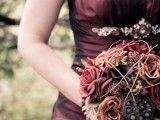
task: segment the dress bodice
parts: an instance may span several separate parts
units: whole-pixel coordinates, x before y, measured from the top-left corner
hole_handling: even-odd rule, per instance
[[[106,37],[101,37],[94,33],[93,34],[92,28],[95,27],[99,28],[102,27],[106,26],[111,27],[118,27],[131,26],[138,22],[141,18],[145,18],[150,24],[155,25],[160,24],[160,1],[158,0],[68,0],[69,10],[70,23],[74,34],[75,44],[76,49],[75,50],[75,57],[74,64],[76,64],[81,65],[80,60],[81,58],[90,57],[94,57],[103,50],[107,49],[109,46],[120,39],[132,39],[122,35],[117,36],[111,35],[110,35]],[[160,35],[150,35],[149,37],[145,38],[146,41],[152,44],[157,42],[160,41]]]
[[[97,56],[97,54],[105,50],[112,44],[120,39],[134,39],[131,37],[127,37],[121,34],[117,36],[111,35],[104,37],[99,36],[91,30],[95,27],[100,28],[105,26],[112,27],[118,27],[131,26],[137,23],[142,17],[146,19],[150,24],[155,25],[160,25],[160,0],[68,0],[69,10],[69,15],[71,27],[73,31],[74,35],[75,45],[75,57],[72,66],[73,70],[74,70],[78,73],[79,73],[76,68],[79,67],[83,67],[82,62],[81,64],[81,59],[85,59],[87,57],[91,57],[93,58]],[[54,120],[85,120],[85,117],[80,107],[79,107],[67,99],[64,95],[60,94],[57,101],[55,105],[53,117]],[[151,35],[144,39],[151,44],[157,43],[159,42],[160,44],[160,35],[159,34],[155,35]],[[160,113],[158,110],[156,114],[159,118],[160,117],[159,113]]]
[[[155,24],[160,23],[160,1],[158,0],[113,0],[69,0],[69,6],[71,15],[73,15],[74,16],[76,20],[80,21],[81,23],[85,23],[89,25],[92,24],[100,26],[118,26],[120,27],[126,25],[132,25],[136,23],[137,21],[143,17],[147,19],[151,24]]]

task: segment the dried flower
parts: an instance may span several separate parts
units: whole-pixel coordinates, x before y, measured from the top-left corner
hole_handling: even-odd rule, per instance
[[[139,94],[140,95],[135,95],[133,100],[132,94],[131,96],[130,94],[125,101],[125,103],[123,107],[123,115],[125,119],[126,120],[153,120],[155,109],[155,107],[152,101],[146,96]]]
[[[146,42],[141,40],[142,41],[130,41],[132,42],[125,41],[101,53],[94,59],[88,58],[86,62],[84,62],[84,68],[80,77],[80,93],[86,104],[82,108],[86,116],[87,120],[113,120],[134,119],[139,119],[137,118],[144,119],[149,118],[153,119],[154,115],[155,105],[160,110],[160,95],[159,97],[160,89],[159,85],[160,81],[160,57],[150,52],[153,49]],[[147,97],[147,94],[151,98]]]
[[[133,66],[140,58],[140,56],[139,52],[135,51],[130,52],[132,51],[128,52],[127,58],[128,64],[129,66]]]

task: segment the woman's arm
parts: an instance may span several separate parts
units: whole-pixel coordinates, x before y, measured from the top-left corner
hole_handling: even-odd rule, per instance
[[[59,58],[47,44],[51,31],[53,28],[57,20],[59,13],[59,12],[64,1],[62,0],[28,0],[26,3],[22,17],[19,30],[18,41],[18,50],[25,60],[32,66],[35,71],[41,75],[41,76],[52,84],[68,98],[75,103],[80,106],[81,102],[81,98],[79,92],[79,77],[71,68],[66,66],[63,61]]]

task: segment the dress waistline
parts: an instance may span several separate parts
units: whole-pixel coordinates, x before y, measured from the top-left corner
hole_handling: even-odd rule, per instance
[[[82,59],[85,60],[86,60],[87,57],[88,57],[90,56],[85,56],[81,57],[76,56],[74,59],[72,64],[71,67],[74,71],[80,75],[82,73],[78,70],[80,69],[84,69],[83,62],[82,64]],[[157,54],[159,57],[160,55],[160,43],[157,43],[159,44],[155,44],[158,45],[154,48],[155,54]]]

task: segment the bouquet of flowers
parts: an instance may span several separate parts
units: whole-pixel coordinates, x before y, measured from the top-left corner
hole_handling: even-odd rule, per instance
[[[145,41],[140,40],[138,41],[130,41],[132,42],[122,41],[109,48],[109,49],[102,52],[94,59],[88,58],[84,64],[84,68],[80,76],[80,94],[84,101],[84,105],[83,105],[82,109],[88,120],[148,120],[153,120],[155,111],[155,109],[160,109],[160,86],[159,88],[160,82],[160,57],[154,53],[154,47],[148,45]]]

